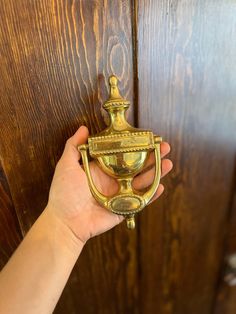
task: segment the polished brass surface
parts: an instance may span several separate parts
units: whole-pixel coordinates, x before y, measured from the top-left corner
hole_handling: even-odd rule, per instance
[[[126,219],[128,229],[135,229],[135,223],[134,215],[143,209],[148,203],[154,195],[159,185],[161,170],[160,149],[161,137],[153,135],[152,131],[138,129],[131,126],[127,121],[125,115],[126,111],[129,107],[130,103],[121,97],[117,84],[119,80],[113,75],[109,78],[110,90],[110,96],[103,106],[108,113],[110,118],[110,125],[100,133],[88,138],[88,144],[80,145],[78,148],[81,153],[84,167],[87,176],[90,189],[93,196],[102,206],[119,215],[123,215]],[[101,169],[107,174],[117,179],[119,186],[119,190],[116,195],[106,196],[99,192],[94,183],[90,171],[88,159],[88,154],[92,157]],[[155,157],[155,176],[153,182],[147,191],[143,193],[134,189],[131,184],[134,176],[141,172],[145,166],[147,160],[151,151],[154,151]]]

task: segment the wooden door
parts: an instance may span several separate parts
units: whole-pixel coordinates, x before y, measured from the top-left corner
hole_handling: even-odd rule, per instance
[[[133,96],[133,71],[131,9],[129,1],[50,1],[46,0],[40,1],[31,0],[7,1],[2,0],[0,8],[1,52],[0,68],[1,76],[0,92],[1,96],[1,161],[3,169],[4,207],[2,212],[1,235],[3,248],[1,259],[3,264],[21,238],[27,231],[46,205],[49,188],[55,165],[61,154],[66,140],[81,124],[86,124],[92,134],[105,127],[100,106],[107,96],[106,78],[113,72],[119,76],[121,89],[124,96],[132,100]],[[56,313],[128,313],[137,309],[137,252],[135,248],[137,244],[136,232],[129,233],[123,225],[98,238],[91,240],[76,265],[56,310]],[[7,189],[5,180],[9,183],[10,191]]]
[[[233,199],[235,184],[234,174],[236,143],[236,68],[235,64],[236,46],[236,6],[231,0],[219,1],[107,0],[40,0],[0,0],[0,106],[0,138],[1,160],[0,183],[0,216],[1,244],[0,264],[4,265],[22,238],[46,205],[48,192],[55,165],[60,156],[66,139],[82,124],[88,125],[92,135],[105,127],[101,105],[107,96],[107,78],[112,72],[118,76],[122,94],[134,103],[128,119],[138,126],[152,129],[171,143],[172,147],[171,157],[175,165],[171,175],[163,181],[167,191],[160,199],[141,213],[135,231],[129,232],[124,224],[99,237],[89,241],[74,269],[54,313],[144,313],[202,314],[219,313],[233,314],[235,310],[235,290],[223,282],[224,256],[236,250],[235,233],[235,206]],[[228,233],[230,221],[232,231]]]
[[[236,51],[236,5],[231,1],[198,0],[184,1],[139,0],[138,19],[137,19],[139,95],[138,120],[139,127],[150,127],[160,134],[172,144],[171,157],[174,163],[174,169],[169,177],[163,180],[167,194],[143,213],[139,221],[140,235],[139,241],[141,248],[141,309],[145,313],[170,313],[187,313],[196,314],[213,313],[225,250],[225,242],[235,183],[234,173],[236,146],[236,65],[235,61]],[[222,311],[221,313],[235,313],[232,311]],[[234,290],[234,306],[236,302]]]

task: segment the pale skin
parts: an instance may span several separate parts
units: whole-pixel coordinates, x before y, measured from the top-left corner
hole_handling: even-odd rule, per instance
[[[123,217],[112,213],[98,205],[91,195],[84,170],[79,163],[80,155],[77,149],[78,145],[86,143],[88,136],[88,130],[83,125],[67,142],[62,156],[56,167],[49,195],[48,203],[46,207],[0,274],[0,313],[11,314],[25,313],[42,314],[52,313],[55,307],[72,270],[85,244],[90,238],[100,234],[114,227],[122,221]],[[90,166],[93,178],[99,190],[103,193],[109,195],[113,194],[117,188],[116,181],[103,173],[95,163],[91,161]],[[154,156],[151,154],[144,171],[134,179],[134,188],[141,189],[151,185],[154,174]],[[161,145],[162,167],[162,178],[172,169],[172,161],[163,158],[170,150],[170,145],[164,141]],[[164,187],[161,183],[152,201],[158,198],[164,192]]]

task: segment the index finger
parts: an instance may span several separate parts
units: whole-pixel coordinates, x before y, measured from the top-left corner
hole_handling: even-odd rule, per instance
[[[161,142],[160,148],[161,152],[161,158],[165,157],[170,151],[171,150],[170,145],[166,142]],[[155,159],[154,152],[152,152],[149,157],[148,160],[147,160],[143,170],[145,170],[145,171],[152,167],[155,163]]]

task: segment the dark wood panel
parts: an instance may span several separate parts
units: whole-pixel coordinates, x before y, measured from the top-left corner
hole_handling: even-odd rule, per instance
[[[228,214],[236,146],[235,136],[236,128],[236,65],[235,61],[236,49],[235,33],[236,27],[236,7],[232,1],[185,1],[139,0],[138,21],[138,52],[139,108],[138,115],[139,127],[152,128],[172,145],[171,158],[175,164],[171,175],[163,181],[166,191],[159,201],[142,213],[139,222],[141,265],[141,289],[142,313],[209,314],[212,310],[222,257],[225,229]]]
[[[1,123],[0,137],[5,168],[15,206],[22,230],[26,232],[46,205],[48,192],[55,165],[62,152],[65,141],[81,124],[86,124],[92,133],[105,128],[100,108],[107,94],[106,80],[111,73],[116,74],[121,81],[120,87],[123,95],[132,101],[133,95],[131,10],[129,1],[97,1],[73,0],[37,1],[31,0],[7,1],[1,0],[0,23],[1,57],[0,61],[1,81],[0,89]],[[56,310],[57,313],[134,313],[138,310],[136,305],[137,293],[136,232],[129,233],[124,225],[99,238],[94,239],[88,243],[73,273]]]
[[[22,236],[19,225],[16,215],[10,192],[8,184],[1,164],[0,165],[0,270],[3,267],[16,248],[20,242],[22,238]]]

